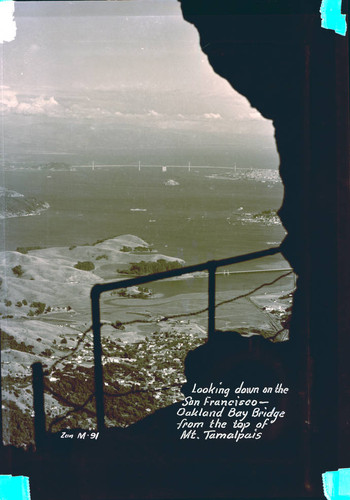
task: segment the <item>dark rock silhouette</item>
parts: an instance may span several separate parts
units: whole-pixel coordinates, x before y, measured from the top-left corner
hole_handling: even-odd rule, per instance
[[[301,471],[297,466],[297,455],[300,445],[300,435],[297,431],[295,416],[297,412],[289,366],[289,342],[273,343],[258,336],[244,337],[235,332],[217,332],[210,341],[189,353],[185,365],[186,383],[183,388],[184,395],[203,401],[207,393],[201,394],[192,389],[213,386],[231,390],[225,395],[208,392],[211,399],[268,399],[273,406],[286,413],[286,417],[271,425],[259,440],[243,439],[239,441],[222,439],[179,439],[184,429],[177,428],[183,417],[178,412],[183,407],[183,401],[162,409],[126,429],[106,429],[96,441],[61,438],[62,432],[48,436],[37,453],[14,450],[14,469],[31,476],[32,498],[40,500],[50,495],[50,499],[159,498],[199,498],[269,496],[278,496],[287,488],[289,492],[295,492],[301,480]],[[288,395],[263,394],[263,386],[274,387],[279,383],[289,388]],[[259,387],[259,393],[254,395],[234,392],[243,382],[244,386]],[[186,416],[186,422],[203,422],[208,430],[211,418],[199,418]],[[233,418],[223,417],[220,421],[232,426]],[[256,423],[264,419],[246,419]]]

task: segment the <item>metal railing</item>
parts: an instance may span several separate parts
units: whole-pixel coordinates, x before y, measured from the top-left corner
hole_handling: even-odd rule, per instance
[[[100,297],[102,293],[129,287],[180,276],[187,274],[203,271],[208,271],[208,341],[210,341],[215,333],[215,308],[216,286],[216,271],[218,267],[235,264],[277,254],[281,252],[281,247],[274,247],[268,249],[238,256],[217,260],[213,260],[203,263],[152,274],[104,284],[98,284],[94,285],[91,291],[92,315],[92,323],[94,342],[94,365],[95,397],[97,424],[97,430],[102,431],[105,427],[104,394],[104,387],[102,357],[101,330]]]

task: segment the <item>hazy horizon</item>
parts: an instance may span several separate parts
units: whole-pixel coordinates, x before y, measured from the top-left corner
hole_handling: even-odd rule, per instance
[[[3,69],[0,104],[3,117],[3,140],[4,162],[48,161],[66,157],[78,163],[93,160],[105,162],[118,158],[122,161],[152,161],[156,157],[167,162],[180,153],[179,161],[195,161],[202,154],[210,161],[217,155],[227,164],[248,153],[255,158],[252,166],[259,167],[259,153],[264,167],[277,168],[278,163],[272,122],[261,117],[257,110],[251,107],[247,99],[235,92],[225,80],[215,74],[199,46],[199,37],[196,29],[182,18],[180,6],[176,0],[130,0],[126,2],[19,2],[15,5],[17,32],[16,40],[2,45]]]

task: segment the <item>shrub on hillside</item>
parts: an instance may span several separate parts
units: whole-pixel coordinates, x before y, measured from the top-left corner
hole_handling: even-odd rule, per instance
[[[144,275],[176,269],[182,267],[182,264],[178,261],[168,261],[164,259],[159,259],[158,261],[152,262],[141,261],[136,263],[131,263],[129,269],[125,270],[119,270],[120,273],[125,274],[140,275]]]
[[[50,349],[49,348],[45,349],[45,350],[41,352],[41,354],[48,357],[52,355],[53,353],[54,352]]]
[[[46,306],[46,304],[41,302],[35,301],[30,304],[30,308],[31,307],[35,308],[34,314],[37,315],[43,314],[45,310]]]
[[[103,254],[101,255],[100,255],[96,257],[96,261],[99,260],[104,259],[108,260],[108,255],[104,254]]]
[[[152,250],[152,248],[147,246],[138,246],[134,248],[134,252],[137,253],[144,253],[151,252]]]
[[[95,269],[93,262],[89,261],[78,261],[78,263],[74,265],[74,268],[81,270],[87,271],[91,271]]]
[[[21,277],[24,273],[24,272],[21,265],[16,265],[18,266],[14,266],[12,269],[13,274],[14,274],[19,277]]]
[[[132,251],[132,247],[128,246],[123,245],[125,246],[121,247],[120,251],[125,252],[130,252]]]
[[[40,246],[29,246],[27,247],[18,247],[17,246],[16,251],[23,254],[27,254],[29,250],[30,251],[35,250],[39,250],[43,248]]]

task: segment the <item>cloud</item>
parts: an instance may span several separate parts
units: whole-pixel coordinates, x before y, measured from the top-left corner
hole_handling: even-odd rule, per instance
[[[115,111],[113,115],[127,119],[140,119],[145,118],[143,119],[156,118],[160,118],[164,116],[163,114],[151,109],[146,112],[140,113],[130,113],[128,112],[124,113],[119,111]]]
[[[155,117],[159,117],[162,115],[156,111],[152,109],[153,110],[149,110],[147,114],[148,116]]]
[[[197,134],[203,133],[222,134],[244,134],[259,127],[262,134],[266,133],[265,121],[254,108],[243,109],[243,104],[239,103],[233,110],[227,110],[220,101],[217,107],[209,111],[207,106],[193,106],[189,109],[178,109],[166,100],[146,103],[146,99],[130,100],[128,95],[121,93],[81,93],[61,92],[55,96],[49,94],[35,95],[35,89],[31,89],[31,93],[24,94],[16,92],[9,87],[1,87],[0,92],[0,109],[3,114],[20,117],[32,116],[33,126],[36,122],[34,116],[40,123],[43,117],[56,120],[61,123],[62,120],[81,125],[92,124],[97,127],[111,127],[117,128],[131,127],[145,129],[172,130],[176,132],[192,131]]]
[[[16,112],[21,114],[34,115],[57,115],[57,111],[59,107],[59,104],[52,95],[50,98],[46,98],[43,96],[39,96],[41,97],[32,98],[27,102],[20,102],[16,108]]]
[[[53,96],[49,97],[42,96],[36,97],[30,97],[28,96],[20,98],[18,94],[9,87],[3,85],[0,89],[0,110],[4,113],[12,113],[28,115],[40,115],[57,116],[63,113],[61,107]]]
[[[204,113],[204,118],[209,119],[213,119],[217,120],[218,119],[222,119],[222,116],[218,113]]]
[[[15,108],[19,105],[16,93],[6,86],[2,86],[1,88],[0,86],[0,109],[3,111],[7,109],[10,109]]]

